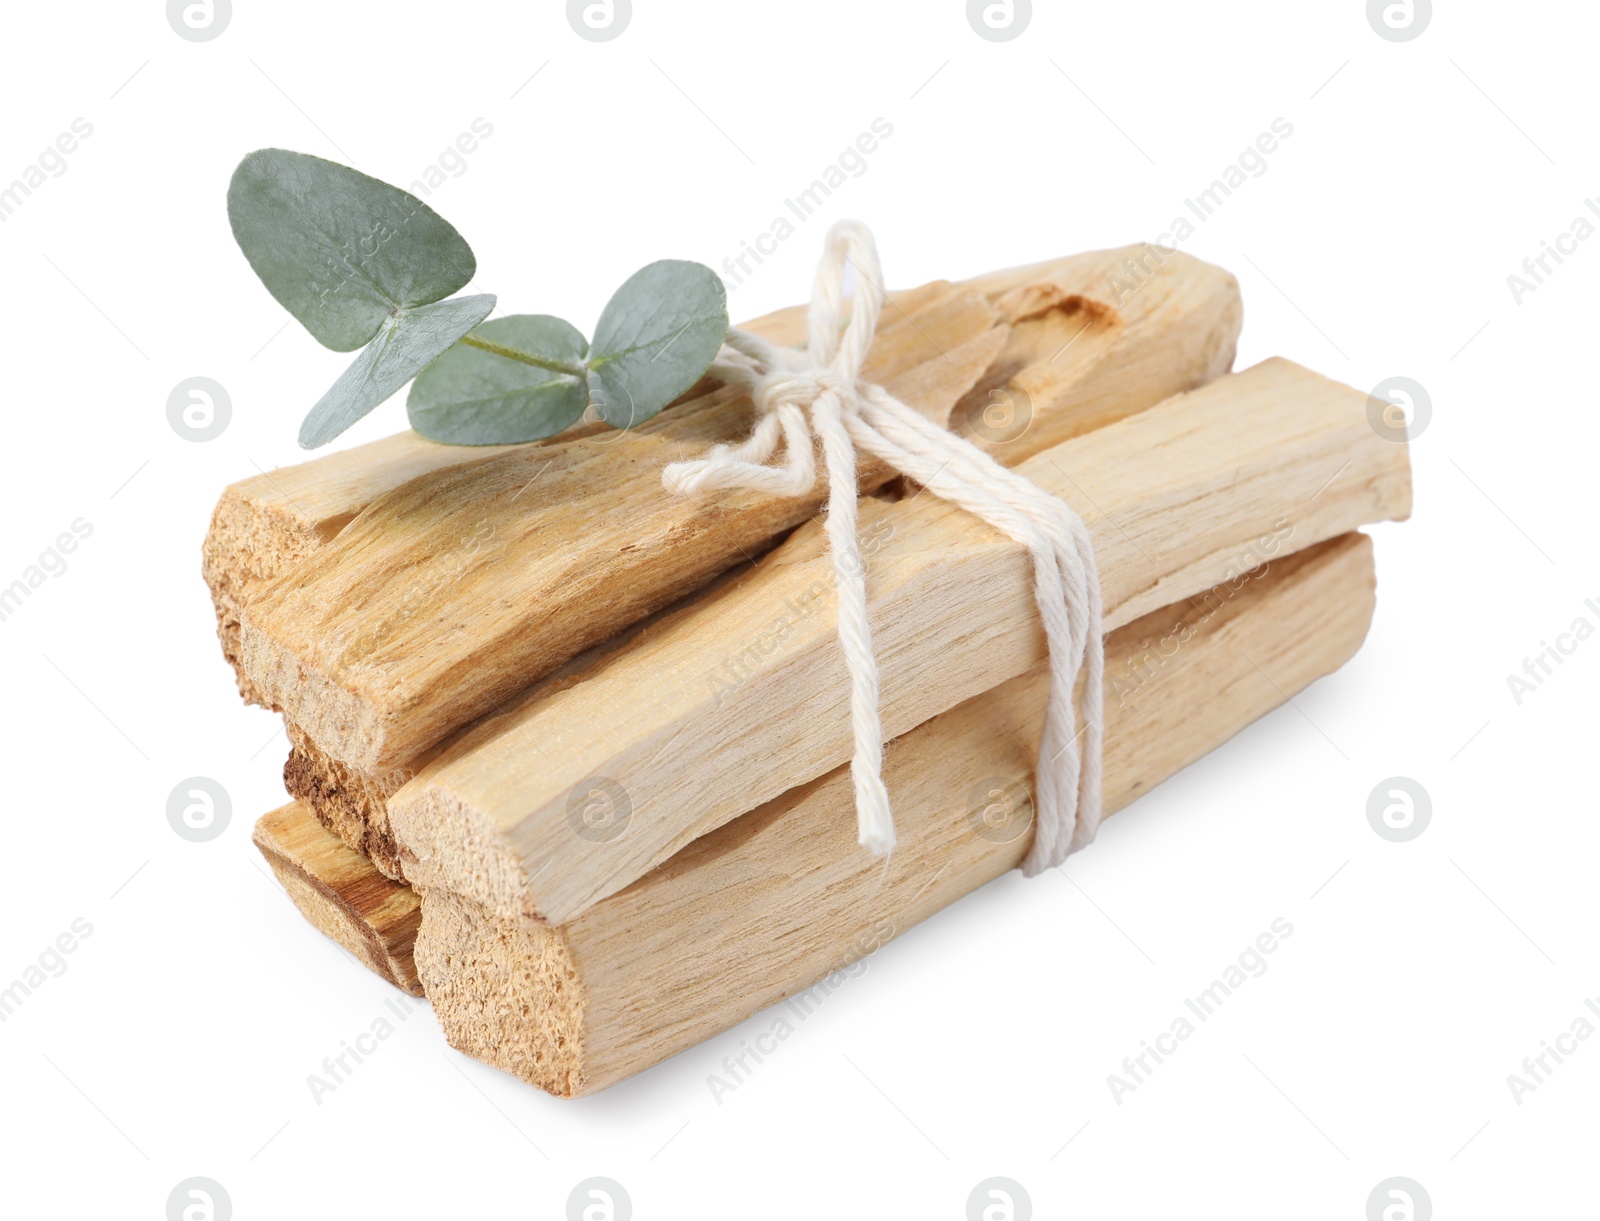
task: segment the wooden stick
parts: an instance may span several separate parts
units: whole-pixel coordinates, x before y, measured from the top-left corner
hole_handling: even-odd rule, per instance
[[[576,684],[466,733],[392,797],[387,808],[412,880],[468,897],[503,915],[531,915],[562,924],[722,823],[847,761],[851,747],[849,687],[836,637],[831,572],[820,525],[811,523],[717,596],[704,598]],[[1276,359],[1047,451],[1018,469],[1085,517],[1096,548],[1108,629],[1217,584],[1263,558],[1410,512],[1407,449],[1377,437],[1366,420],[1367,395]],[[899,503],[863,502],[860,523],[888,739],[1044,660],[1027,550],[929,493]],[[578,829],[597,793],[609,795],[626,833],[601,837]]]
[[[618,502],[660,505],[662,492],[624,451],[674,444],[658,435],[620,438],[611,433],[613,452],[581,455],[570,473],[571,495],[560,495],[542,511],[521,494],[525,487],[503,485],[495,519],[479,518],[468,544],[452,551],[432,541],[421,545],[423,573],[443,555],[452,572],[419,578],[411,561],[396,559],[394,571],[412,584],[381,613],[395,613],[395,623],[435,597],[475,624],[471,641],[489,646],[496,639],[494,622],[486,624],[483,590],[467,601],[474,609],[453,605],[461,584],[456,578],[481,562],[498,566],[482,589],[526,578],[516,567],[545,565],[548,574],[587,560],[576,539],[583,538],[598,569],[589,578],[597,587],[604,570],[619,576],[618,590],[627,587],[622,565],[647,563],[626,558],[638,549],[622,539],[630,519],[625,503],[602,506],[609,488]],[[874,350],[892,384],[937,414],[950,410],[994,362],[1009,332],[996,324],[997,310],[977,293],[935,284],[923,292],[902,295],[899,325],[886,328]],[[702,585],[711,571],[770,545],[760,534],[762,513],[795,511],[771,497],[749,500],[768,509],[747,509],[741,516],[743,533],[726,529],[706,533],[698,526],[660,528],[645,571],[634,571],[636,596],[633,600],[596,588],[604,614],[567,616],[563,637],[547,632],[541,637],[553,650],[531,664],[536,675],[576,644],[611,647],[622,635],[616,631],[597,644],[592,640],[611,623],[625,630],[630,616],[659,609],[655,604],[678,590]],[[386,814],[385,800],[438,750],[435,742],[401,766],[363,767],[337,757],[289,715],[286,719],[292,750],[284,772],[286,787],[349,845],[369,856],[388,877],[404,877]],[[416,524],[406,525],[391,496],[375,505],[357,529],[382,540],[387,551],[407,552],[415,545]],[[727,412],[741,404],[730,392],[678,407],[677,433],[692,428],[691,411]],[[539,619],[517,600],[506,594],[493,600],[501,632]],[[435,479],[420,481],[401,493],[432,511],[447,500]],[[937,355],[934,348],[963,324],[981,328],[979,337]],[[494,559],[478,554],[495,536],[530,531]],[[587,511],[614,520],[610,535],[569,523]],[[472,471],[470,488],[455,501],[472,512],[485,472]],[[555,489],[558,479],[546,466],[534,474],[541,487]],[[574,539],[568,548],[552,547],[545,534]],[[533,456],[552,465],[564,456],[544,450]],[[715,514],[690,507],[688,516],[717,522]],[[425,655],[434,644],[408,634],[413,645]],[[707,560],[701,569],[684,560],[685,552]],[[1064,341],[1054,334],[1047,341],[1053,353]],[[308,580],[301,569],[295,576],[296,592]],[[890,366],[897,360],[909,369],[897,376]],[[265,613],[262,600],[252,612],[252,622]],[[349,600],[348,595],[329,595],[330,604]],[[612,537],[612,552],[604,555],[605,537]],[[685,506],[668,506],[679,519]],[[340,572],[351,566],[336,556]]]
[[[457,727],[488,711],[581,651],[694,589],[818,509],[815,499],[752,495],[717,503],[669,496],[659,484],[659,467],[749,431],[749,398],[731,387],[681,405],[639,428],[511,452],[414,481],[376,500],[333,541],[256,599],[241,621],[245,672],[269,701],[333,757],[372,772],[405,764]],[[869,359],[876,377],[941,419],[987,370],[1008,336],[996,310],[979,294],[936,285],[902,321],[882,331]],[[890,472],[881,468],[869,486],[883,483]]]
[[[413,960],[413,947],[420,924],[420,903],[412,889],[381,876],[370,863],[322,827],[307,808],[292,802],[261,817],[254,828],[253,840],[298,908],[314,926],[387,981],[417,996],[424,994]]]
[[[751,493],[705,498],[672,497],[655,478],[660,466],[748,432],[749,398],[729,390],[678,407],[639,429],[505,454],[401,487],[375,501],[333,541],[252,602],[241,626],[246,673],[263,695],[334,759],[372,773],[402,765],[583,649],[699,585],[818,511],[823,494],[794,498]],[[1035,362],[1031,428],[998,446],[1015,457],[1193,385],[1227,367],[1238,322],[1236,288],[1227,274],[1175,255],[1120,309],[1103,304],[1107,254],[1066,260],[1045,278],[1008,286],[992,301],[981,291],[932,284],[887,313],[865,373],[943,423],[982,375],[1004,376],[1011,321],[1029,325],[1034,350],[1048,334],[1059,369]],[[883,483],[891,472],[868,463],[861,474],[864,489]]]
[[[410,431],[245,479],[228,486],[218,500],[202,549],[202,573],[211,593],[224,655],[233,667],[245,702],[266,705],[265,697],[244,674],[239,624],[245,608],[267,587],[334,538],[373,500],[414,479],[487,459],[521,446],[464,447],[439,444]],[[805,336],[803,307],[790,307],[740,325],[783,345],[801,342]],[[605,431],[598,423],[585,423],[556,439],[532,445],[559,444]],[[1015,288],[1015,273],[999,273],[1010,278],[994,282],[992,291],[996,297]],[[704,380],[683,397],[689,401],[713,392],[716,384]],[[897,293],[897,302],[911,294]]]
[[[1114,632],[1108,639],[1107,700],[1121,729],[1152,741],[1172,741],[1173,726],[1141,719],[1140,712],[1169,714],[1181,735],[1208,728],[1207,720],[1180,705],[1172,676],[1179,665],[1203,669],[1181,681],[1190,687],[1203,676],[1229,699],[1236,699],[1225,674],[1208,659],[1227,644],[1271,660],[1270,681],[1312,671],[1298,660],[1279,661],[1272,622],[1260,636],[1262,616],[1301,605],[1328,581],[1335,587],[1332,616],[1321,630],[1322,666],[1336,666],[1341,644],[1353,648],[1364,604],[1370,614],[1372,579],[1369,544],[1362,535],[1347,535],[1267,565],[1238,590],[1220,586],[1184,607],[1163,608]],[[366,857],[344,845],[303,803],[292,803],[261,817],[253,837],[307,920],[390,982],[421,996],[412,952],[422,900],[408,884],[384,877]],[[674,889],[699,896],[702,878],[717,891],[733,870],[747,867],[739,852],[760,841],[747,833],[763,816],[753,813],[712,834],[701,848],[693,845],[665,868],[675,872]],[[646,880],[592,909],[561,934],[569,942],[613,910],[666,883]],[[1027,813],[1027,774],[1008,775],[984,811]],[[1027,724],[1011,723],[1002,735],[996,757],[1001,763],[1016,762],[1015,742],[1026,742]],[[1006,686],[970,702],[975,716],[997,718],[1010,697]],[[720,842],[734,848],[725,874],[683,864],[701,859]],[[463,908],[477,938],[497,921],[472,904]],[[1147,786],[1142,777],[1107,792],[1118,802],[1134,800]],[[1179,759],[1205,752],[1212,737],[1185,736]],[[1121,745],[1110,758],[1149,759],[1146,747]],[[1012,838],[1004,821],[992,826],[979,814],[984,833],[1004,841]],[[928,732],[944,733],[960,709],[929,722]],[[1041,690],[1039,675],[1008,684]],[[1243,726],[1241,722],[1209,726],[1210,732],[1227,733]],[[437,891],[438,905],[450,912],[458,901]],[[480,945],[464,972],[482,971]],[[462,987],[453,968],[440,973],[451,988]],[[815,947],[805,959],[828,962],[822,947]],[[769,879],[780,862],[770,858],[761,863]],[[735,1004],[725,1024],[743,1020]],[[759,995],[773,994],[778,984],[769,980]],[[1277,622],[1286,641],[1294,625]],[[751,873],[741,883],[754,887],[761,879]],[[1249,673],[1235,665],[1234,679],[1248,679]],[[687,993],[689,983],[679,982],[671,993]],[[512,1043],[528,1036],[511,1033],[502,1037]],[[1235,647],[1230,655],[1236,664],[1245,656]],[[1214,692],[1204,704],[1210,716]],[[767,1003],[752,996],[744,1005]]]
[[[265,704],[265,699],[243,672],[239,635],[242,612],[259,592],[332,539],[373,498],[409,480],[469,460],[483,460],[504,448],[471,449],[437,444],[408,431],[298,465],[260,474],[228,486],[218,501],[202,549],[202,574],[210,590],[224,656],[234,668],[241,695],[248,703]]]
[[[860,958],[945,906],[1019,864],[1029,843],[1029,784],[1047,681],[1037,670],[944,714],[889,747],[885,772],[899,798],[900,842],[887,867],[858,851],[848,768],[796,790],[698,840],[657,870],[563,926],[496,916],[470,900],[435,889],[426,891],[415,959],[429,998],[452,1046],[559,1096],[589,1094],[686,1049],[788,996],[794,998],[781,1017],[803,1016]],[[1369,540],[1353,534],[1266,564],[1237,588],[1223,585],[1187,606],[1156,611],[1108,637],[1106,792],[1108,812],[1118,810],[1347,660],[1358,649],[1372,617],[1374,580]]]
[[[285,725],[292,749],[283,771],[287,792],[312,810],[318,820],[351,848],[371,861],[384,876],[404,882],[403,861],[388,818],[387,803],[391,796],[450,743],[455,736],[424,753],[408,767],[369,774],[329,756],[286,718]],[[675,607],[626,628],[611,639],[578,656],[507,703],[506,712],[515,710],[530,700],[579,682],[605,659],[651,629]],[[742,571],[734,568],[685,601],[713,591]]]
[[[983,379],[955,408],[951,424],[1010,464],[1056,440],[1097,427],[1147,406],[1166,392],[1210,380],[1230,365],[1239,319],[1237,290],[1230,277],[1198,262],[1177,260],[1116,312],[1068,290],[1091,281],[1108,256],[1097,254],[995,275],[974,282],[1010,325],[1010,339]],[[369,855],[389,877],[404,878],[404,869],[387,817],[387,799],[439,750],[437,743],[402,766],[367,770],[326,750],[289,717],[293,749],[284,773],[289,792],[312,806],[323,821],[353,847]],[[1015,408],[1026,427],[1021,436],[994,432],[992,412],[999,403]],[[909,295],[898,308],[916,308]],[[517,700],[531,697],[526,687]]]

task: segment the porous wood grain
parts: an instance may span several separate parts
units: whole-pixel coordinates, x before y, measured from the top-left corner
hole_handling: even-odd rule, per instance
[[[219,639],[245,702],[271,706],[244,673],[240,637],[241,615],[255,596],[338,534],[374,498],[402,484],[435,471],[493,457],[510,447],[461,447],[438,444],[409,431],[296,465],[262,473],[229,485],[218,500],[202,549],[202,574],[212,597]]]
[[[447,745],[454,737],[422,754],[407,767],[366,773],[330,756],[286,718],[285,725],[292,747],[283,772],[287,792],[310,808],[320,822],[392,880],[405,881],[404,864],[387,815],[387,800]],[[604,658],[634,641],[677,608],[670,607],[635,624],[566,663],[554,673],[508,701],[500,716],[515,711],[528,701],[582,681]],[[739,574],[744,564],[717,578],[704,589],[708,593]],[[697,590],[684,603],[701,593]]]
[[[847,767],[795,789],[694,842],[654,871],[563,925],[497,915],[467,898],[434,888],[426,891],[415,962],[446,1036],[456,1048],[561,1097],[595,1092],[717,1033],[788,996],[804,1008],[818,1001],[859,960],[943,907],[1021,863],[1030,839],[1032,769],[1048,679],[1036,669],[933,719],[886,750],[886,778],[898,801],[899,844],[886,866],[856,847],[852,788]],[[1153,611],[1107,637],[1105,791],[1107,812],[1115,812],[1343,663],[1361,646],[1375,605],[1372,548],[1365,536],[1347,535],[1287,556],[1276,556],[1185,604]]]
[[[851,750],[849,686],[836,636],[831,570],[821,525],[810,522],[753,569],[608,659],[582,682],[528,703],[465,734],[390,798],[387,810],[412,880],[472,899],[499,913],[564,923],[725,821],[845,763]],[[1263,556],[1296,550],[1368,523],[1407,516],[1411,488],[1406,448],[1378,437],[1367,422],[1365,394],[1275,359],[1057,446],[1023,463],[1019,470],[1084,516],[1097,554],[1108,629],[1227,580]],[[928,493],[897,503],[863,502],[861,528],[885,737],[894,737],[1044,660],[1027,549]],[[626,833],[611,839],[578,830],[603,797],[627,823]]]

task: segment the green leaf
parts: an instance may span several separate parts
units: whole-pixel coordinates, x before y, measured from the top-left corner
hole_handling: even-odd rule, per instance
[[[247,155],[234,172],[228,191],[228,210],[233,233],[246,258],[273,296],[324,345],[337,351],[351,351],[372,340],[391,313],[440,301],[469,283],[476,271],[474,254],[458,232],[417,197],[352,169],[321,158],[279,149],[262,149]]]
[[[591,396],[602,419],[614,426],[626,428],[648,420],[696,383],[716,356],[728,327],[725,288],[716,274],[702,264],[666,259],[642,268],[619,288],[602,312],[590,350]]]
[[[330,441],[386,400],[483,320],[496,304],[494,295],[479,295],[452,299],[400,311],[384,319],[377,334],[303,420],[298,441],[303,448],[314,448]]]
[[[406,404],[411,425],[419,434],[444,443],[462,445],[512,444],[550,437],[575,424],[587,407],[589,391],[583,364],[588,347],[581,333],[562,319],[543,315],[512,315],[480,325],[426,368],[413,384]]]

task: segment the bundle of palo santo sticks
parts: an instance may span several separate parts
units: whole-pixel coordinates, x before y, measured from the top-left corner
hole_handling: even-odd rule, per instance
[[[284,713],[293,750],[283,772],[292,802],[260,818],[254,839],[307,919],[388,980],[430,1000],[452,1045],[562,1097],[597,1091],[805,990],[1023,860],[1032,834],[1031,784],[1046,692],[1045,653],[1027,549],[864,459],[860,529],[899,842],[886,864],[856,844],[848,680],[837,640],[832,572],[816,517],[823,499],[738,491],[676,497],[661,488],[661,467],[748,434],[753,406],[745,393],[708,379],[647,425],[624,432],[585,427],[547,442],[492,449],[441,446],[407,433],[229,486],[218,504],[203,551],[222,643],[245,699]],[[892,294],[862,375],[1068,502],[1092,535],[1106,610],[1104,805],[1116,811],[1351,657],[1374,610],[1374,565],[1361,525],[1408,515],[1408,453],[1369,427],[1366,395],[1280,359],[1230,373],[1243,313],[1234,278],[1187,255],[1145,247],[1103,252]],[[746,325],[775,343],[802,344],[806,315],[794,308]]]

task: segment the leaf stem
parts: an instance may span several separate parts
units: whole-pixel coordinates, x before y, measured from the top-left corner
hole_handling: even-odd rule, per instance
[[[461,338],[458,342],[512,360],[539,368],[580,378],[586,377],[587,371],[584,367],[535,355],[469,334]]]

